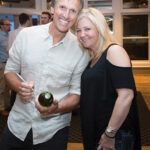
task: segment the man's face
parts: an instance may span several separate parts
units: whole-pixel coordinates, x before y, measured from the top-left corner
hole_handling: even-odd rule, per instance
[[[41,24],[46,24],[50,22],[50,20],[47,14],[42,14],[41,17]]]
[[[27,20],[26,24],[26,28],[27,27],[31,26],[30,20]]]
[[[71,26],[75,23],[78,13],[80,9],[80,0],[58,0],[55,5],[53,9],[52,7],[52,10],[51,10],[54,15],[53,16],[53,24],[54,30],[59,32],[62,33],[66,33]]]
[[[4,20],[3,23],[3,25],[1,25],[1,30],[6,33],[8,33],[10,30],[11,25],[9,20]]]

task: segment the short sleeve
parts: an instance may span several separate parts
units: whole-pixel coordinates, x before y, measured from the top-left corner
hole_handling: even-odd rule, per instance
[[[124,67],[116,66],[112,64],[107,60],[106,63],[107,61],[107,67],[109,74],[110,74],[112,83],[115,89],[118,88],[124,88],[135,89],[135,85],[132,71],[132,67]]]

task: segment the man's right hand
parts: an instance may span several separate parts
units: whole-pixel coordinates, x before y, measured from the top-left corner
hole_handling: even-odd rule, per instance
[[[22,101],[26,103],[27,102],[28,102],[31,97],[32,99],[33,94],[33,90],[31,90],[35,87],[34,86],[33,82],[27,82],[29,83],[21,82],[21,85],[20,85],[18,93]]]

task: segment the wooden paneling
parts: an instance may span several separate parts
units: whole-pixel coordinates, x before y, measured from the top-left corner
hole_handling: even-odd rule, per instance
[[[67,150],[83,150],[83,145],[80,143],[68,143],[68,147]],[[144,146],[143,145],[142,150],[150,150],[150,146]]]

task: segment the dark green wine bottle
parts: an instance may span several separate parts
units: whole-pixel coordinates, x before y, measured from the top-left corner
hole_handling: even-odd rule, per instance
[[[53,96],[50,92],[46,91],[42,92],[39,96],[38,100],[41,106],[46,107],[48,107],[52,104],[53,100]]]

